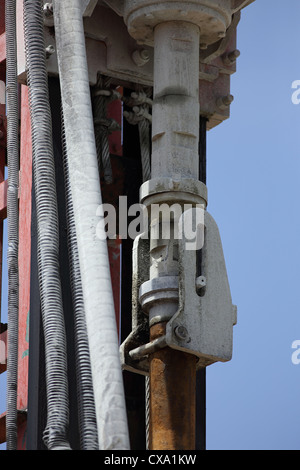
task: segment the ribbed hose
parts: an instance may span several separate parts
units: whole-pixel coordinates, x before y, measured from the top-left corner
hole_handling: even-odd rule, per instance
[[[49,101],[48,82],[46,67],[42,9],[42,0],[24,0],[24,7],[26,55],[27,60],[33,149],[33,169],[36,198],[38,253],[38,272],[45,346],[47,409],[47,424],[44,434],[44,440],[49,450],[64,449],[70,449],[67,437],[69,415],[66,339],[59,268],[59,237],[56,186],[52,136],[52,125]]]
[[[77,238],[80,268],[92,371],[99,444],[101,450],[129,449],[129,442],[125,401],[119,353],[119,349],[106,238],[97,237],[97,224],[103,224],[103,212],[98,216],[102,201],[97,157],[86,54],[82,15],[82,2],[78,0],[54,0],[54,20],[65,130],[68,164]]]
[[[73,301],[74,319],[75,352],[76,356],[77,392],[78,404],[78,411],[80,442],[81,450],[98,450],[98,437],[93,389],[89,349],[86,325],[79,261],[74,215],[69,176],[67,153],[65,142],[63,116],[62,118],[63,161],[66,193],[66,212],[67,222],[69,259],[72,297]]]
[[[7,75],[6,79],[7,113],[7,148],[8,170],[7,216],[8,218],[8,253],[7,257],[8,269],[8,352],[7,375],[7,403],[6,430],[7,450],[16,450],[17,446],[17,393],[18,371],[18,315],[19,293],[18,266],[18,196],[19,174],[19,155],[18,132],[18,97],[17,74],[17,52],[16,29],[16,0],[7,0],[5,6],[6,42],[6,61]]]

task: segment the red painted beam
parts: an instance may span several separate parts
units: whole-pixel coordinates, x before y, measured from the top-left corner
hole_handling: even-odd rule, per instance
[[[7,214],[7,194],[8,182],[7,180],[0,182],[0,219],[3,220],[6,218]]]
[[[120,340],[120,313],[121,315],[120,308],[121,280],[121,242],[120,238],[115,240],[108,240],[108,249],[110,265],[110,269],[112,285],[114,301],[116,320],[118,335]]]
[[[20,410],[26,409],[28,400],[28,365],[29,343],[29,317],[30,295],[30,268],[31,246],[31,203],[32,181],[32,158],[31,127],[28,97],[28,87],[21,85],[21,125],[20,156],[19,211],[19,342],[18,373],[18,397],[17,408]]]
[[[6,371],[7,365],[7,331],[4,331],[4,332],[0,334],[0,373],[2,373]]]
[[[0,0],[0,36],[5,30],[5,2],[4,0]]]
[[[6,59],[6,36],[4,32],[0,37],[0,63],[5,61]]]

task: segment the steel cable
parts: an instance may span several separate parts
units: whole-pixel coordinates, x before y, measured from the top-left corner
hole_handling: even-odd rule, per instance
[[[105,121],[107,116],[107,107],[109,100],[109,95],[107,96],[100,94],[96,93],[93,99],[94,116],[95,126],[95,136],[99,169],[99,171],[103,170],[104,179],[107,184],[111,184],[113,180],[112,170],[110,158],[109,140],[108,139],[109,133],[107,128],[96,121]],[[97,81],[96,90],[106,89],[109,85],[111,80],[109,79],[105,79],[100,76]]]
[[[19,298],[18,259],[18,197],[19,175],[19,150],[18,127],[18,96],[17,73],[17,52],[16,29],[16,0],[7,0],[5,4],[6,48],[6,65],[7,73],[6,82],[7,116],[7,149],[8,171],[7,211],[8,225],[8,252],[7,256],[8,270],[8,351],[7,374],[7,399],[6,432],[7,450],[16,450],[17,446],[17,394],[18,372],[18,320]]]
[[[59,267],[59,237],[56,186],[52,136],[52,125],[49,101],[48,82],[46,67],[42,6],[42,0],[24,0],[24,20],[26,55],[27,62],[33,150],[33,170],[36,198],[38,253],[38,272],[41,303],[41,310],[45,341],[47,412],[47,424],[44,434],[44,440],[49,450],[71,449],[67,438],[69,419],[69,410],[67,364],[66,339]]]
[[[141,157],[143,177],[143,182],[147,181],[151,179],[151,170],[150,161],[151,157],[150,152],[150,122],[146,119],[142,119],[138,124],[140,143]]]

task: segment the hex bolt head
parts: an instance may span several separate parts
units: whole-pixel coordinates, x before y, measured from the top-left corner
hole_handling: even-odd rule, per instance
[[[227,54],[223,55],[223,63],[226,65],[230,66],[235,63],[237,59],[240,55],[240,51],[236,49],[236,50],[233,51]]]
[[[147,63],[148,63],[150,59],[150,55],[148,50],[144,49],[142,50],[137,50],[132,53],[132,59],[135,64],[139,67],[143,66]]]
[[[185,340],[189,339],[189,335],[187,330],[183,325],[179,325],[175,327],[174,332],[176,336],[179,340]]]
[[[219,108],[224,110],[230,106],[230,105],[234,100],[234,99],[233,95],[229,94],[229,95],[222,97],[217,100],[217,105]]]

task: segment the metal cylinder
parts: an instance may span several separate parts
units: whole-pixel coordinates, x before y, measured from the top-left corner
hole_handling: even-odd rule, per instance
[[[188,23],[177,21],[159,24],[154,30],[154,94],[152,128],[152,178],[164,176],[178,178],[198,178],[198,150],[199,128],[198,120],[199,116],[199,30],[198,26]]]

